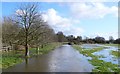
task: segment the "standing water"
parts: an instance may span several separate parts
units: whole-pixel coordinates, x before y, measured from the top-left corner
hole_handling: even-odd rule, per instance
[[[92,53],[95,55],[100,56],[104,56],[98,59],[103,60],[104,60],[104,61],[113,63],[114,64],[118,64],[118,58],[117,58],[113,55],[110,53],[113,51],[118,51],[118,48],[117,47],[109,46],[108,47],[100,51]]]
[[[91,50],[95,48],[103,46],[101,47],[106,47],[102,49],[104,50],[102,50],[98,51],[91,54],[98,56],[103,56],[99,58],[99,59],[104,61],[113,63],[114,64],[118,64],[118,58],[117,58],[111,54],[111,51],[118,51],[118,47],[111,46],[107,46],[98,44],[83,44],[81,47],[85,49],[90,49]]]
[[[14,66],[7,69],[3,70],[3,72],[91,72],[93,68],[93,67],[82,54],[80,54],[74,49],[69,45],[64,45],[54,50],[49,53],[44,55],[41,55],[28,59],[25,60],[27,61],[20,64]]]

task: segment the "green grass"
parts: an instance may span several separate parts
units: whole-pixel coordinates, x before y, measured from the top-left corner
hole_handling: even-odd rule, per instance
[[[105,57],[103,56],[96,56],[91,53],[96,52],[101,50],[105,47],[96,48],[88,50],[84,49],[83,49],[78,45],[74,45],[72,46],[76,49],[82,54],[88,57],[88,56],[93,58],[90,60],[88,60],[95,68],[91,71],[96,72],[113,72],[111,71],[116,72],[118,72],[119,69],[118,66],[119,65],[113,64],[110,62],[106,62],[102,60],[99,60],[100,57]]]
[[[91,60],[88,61],[95,67],[93,70],[93,72],[113,72],[111,71],[116,72],[120,71],[119,70],[118,65],[114,64],[113,64],[110,62],[106,62],[102,60],[99,60],[98,58],[94,58]]]
[[[2,62],[0,62],[0,64],[0,68],[5,69],[11,66],[13,66],[24,61],[25,57],[24,56],[25,51],[11,51],[7,52],[0,52],[2,55],[2,57],[0,57],[0,61],[2,60]],[[58,47],[63,44],[59,43],[51,43],[49,44],[48,44],[42,48],[40,48],[39,53],[41,54],[39,54],[36,52],[36,48],[32,48],[28,49],[31,51],[29,51],[30,53],[30,57],[34,57],[34,55],[39,55],[42,54],[40,55],[45,54]]]
[[[7,68],[14,65],[22,62],[22,59],[21,58],[13,57],[4,57],[6,58],[2,58],[2,68]]]
[[[62,43],[51,43],[46,45],[42,48],[40,47],[38,51],[37,48],[30,48],[30,52],[33,52],[29,55],[32,56],[40,54],[45,54],[58,47],[62,45]]]
[[[39,50],[41,51],[39,52],[43,52],[41,53],[45,54],[54,49],[60,46],[62,44],[58,43],[54,43],[47,45]]]
[[[2,54],[1,56],[2,52],[0,50],[0,69],[2,69]]]
[[[111,54],[115,56],[116,58],[120,57],[120,51],[111,51]]]
[[[23,61],[22,56],[22,54],[18,54],[18,50],[17,52],[15,51],[10,51],[8,52],[2,52],[2,57],[0,57],[1,61],[2,59],[2,63],[0,63],[0,65],[2,65],[0,68],[5,69],[9,67],[22,62]]]
[[[88,49],[83,49],[78,45],[74,45],[72,46],[76,49],[82,54],[86,56],[88,56],[93,57],[92,53],[95,52],[102,50],[104,47],[94,48],[95,49],[90,49],[86,50]]]
[[[120,48],[120,44],[105,44],[103,45],[110,46],[119,46]]]

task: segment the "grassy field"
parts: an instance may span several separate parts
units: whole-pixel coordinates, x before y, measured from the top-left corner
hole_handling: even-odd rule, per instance
[[[103,45],[110,46],[119,46],[120,48],[120,44],[105,44]]]
[[[96,56],[91,53],[99,51],[103,49],[103,47],[91,49],[91,50],[82,49],[79,45],[73,45],[73,47],[79,51],[79,52],[87,57],[90,56],[88,57],[92,57],[92,59],[91,60],[87,60],[95,67],[93,70],[93,72],[113,72],[111,71],[116,72],[118,72],[118,65],[114,64],[113,64],[110,62],[106,62],[102,60],[100,60],[98,59],[102,56]]]
[[[31,51],[30,56],[32,56],[40,54],[45,54],[58,47],[62,45],[62,43],[51,43],[47,45],[46,44],[43,48],[39,48],[39,50],[36,48],[30,48],[30,53]]]
[[[0,68],[5,69],[16,64],[23,62],[25,58],[24,55],[25,51],[11,51],[7,52],[0,52],[2,55],[2,57],[0,57],[0,60],[2,60],[2,63],[0,63]],[[35,55],[39,55],[42,54],[40,55],[45,54],[58,47],[62,45],[61,43],[50,43],[52,44],[48,44],[42,48],[39,49],[39,51],[36,51],[36,48],[31,48],[29,49],[30,55],[30,57],[34,57]],[[38,54],[38,53],[39,53],[40,54]]]
[[[115,56],[116,58],[120,57],[120,51],[111,51],[111,54]]]

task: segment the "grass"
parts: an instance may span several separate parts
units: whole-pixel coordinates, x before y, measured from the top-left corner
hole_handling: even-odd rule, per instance
[[[7,52],[1,52],[0,53],[2,53],[2,57],[0,57],[0,60],[2,60],[2,64],[0,61],[0,68],[5,69],[15,65],[24,61],[25,57],[24,59],[24,55],[25,51],[11,51]],[[40,48],[39,53],[41,54],[39,54],[36,52],[36,48],[32,48],[28,49],[31,51],[29,51],[30,53],[30,57],[34,57],[34,55],[39,55],[42,54],[40,55],[45,54],[58,47],[63,44],[59,43],[50,43],[52,44],[48,44],[42,48]]]
[[[46,44],[43,48],[39,48],[39,50],[36,49],[38,48],[30,48],[30,52],[31,52],[30,56],[32,56],[40,54],[45,54],[58,47],[62,45],[62,43],[52,43],[47,45]]]
[[[13,57],[5,57],[7,58],[2,58],[2,68],[4,68],[4,69],[14,65],[22,62],[22,59],[21,58]]]
[[[22,62],[23,61],[22,56],[22,54],[16,54],[16,52],[14,51],[10,51],[8,52],[2,52],[2,58],[1,56],[2,63],[0,65],[2,65],[0,68],[5,69],[9,67]],[[18,52],[18,51],[17,50],[17,52]]]
[[[94,57],[93,56],[93,54],[91,53],[96,52],[101,50],[105,47],[96,48],[87,50],[85,49],[83,49],[78,45],[74,45],[72,46],[76,49],[82,54],[86,56]]]
[[[120,47],[120,44],[105,44],[103,45],[110,46],[116,46]]]
[[[97,59],[99,58],[94,58],[91,60],[89,60],[92,65],[94,65],[95,69],[94,67],[93,72],[113,72],[111,71],[115,72],[118,72],[118,65],[114,64],[113,64],[110,62],[106,62],[102,60]]]
[[[88,56],[93,58],[91,60],[87,60],[94,66],[94,69],[91,71],[96,72],[113,72],[111,71],[116,72],[118,72],[119,69],[118,66],[119,65],[113,64],[110,62],[106,62],[102,60],[99,60],[100,57],[104,57],[102,56],[96,56],[91,53],[96,52],[101,50],[105,47],[96,48],[89,50],[82,49],[79,45],[74,45],[72,46],[76,49],[82,54],[88,57]]]
[[[2,53],[0,51],[0,69],[2,69],[2,54],[1,56]]]
[[[111,54],[115,56],[116,58],[120,57],[120,51],[111,51]]]

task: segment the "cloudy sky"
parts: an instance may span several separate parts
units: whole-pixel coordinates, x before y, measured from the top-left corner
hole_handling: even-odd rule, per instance
[[[43,16],[44,20],[48,22],[50,25],[55,31],[56,32],[61,31],[66,35],[70,35],[81,36],[85,37],[85,36],[94,38],[96,36],[101,36],[106,38],[107,39],[110,37],[108,36],[113,36],[115,39],[118,38],[118,6],[118,2],[39,2],[39,12],[44,12]],[[20,11],[17,7],[21,5],[21,2],[3,2],[2,5],[2,16],[8,16]],[[23,1],[22,4],[24,4]]]

